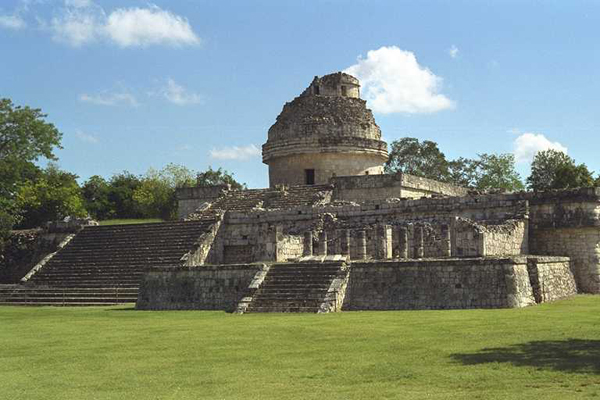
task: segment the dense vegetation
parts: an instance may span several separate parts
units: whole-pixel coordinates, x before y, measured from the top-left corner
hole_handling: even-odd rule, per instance
[[[101,308],[0,308],[0,336],[1,350],[0,388],[3,398],[15,400],[22,399],[388,399],[550,399],[599,398],[600,389],[600,296],[579,296],[573,299],[523,309],[428,311],[349,312],[333,314],[250,314],[242,316],[210,311],[136,311],[125,306]]]
[[[502,189],[508,191],[524,190],[525,186],[515,167],[515,160],[513,154],[478,154],[477,158],[471,159],[461,157],[455,160],[448,160],[435,142],[429,141],[420,142],[415,138],[406,137],[395,141],[390,144],[390,157],[385,166],[386,173],[392,173],[401,172],[449,183],[481,190],[492,189]],[[574,159],[561,152],[553,150],[537,152],[531,165],[531,174],[526,180],[528,190],[535,190],[562,189],[580,187],[588,187],[600,185],[600,176],[595,179],[585,164],[577,164]]]

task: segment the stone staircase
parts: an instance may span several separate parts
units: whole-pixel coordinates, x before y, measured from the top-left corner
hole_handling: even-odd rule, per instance
[[[180,222],[128,225],[98,226],[86,227],[75,236],[70,242],[35,273],[26,277],[27,283],[0,287],[0,305],[64,305],[75,306],[116,304],[136,301],[140,278],[149,266],[179,265],[182,256],[192,249],[194,244],[203,233],[207,232],[215,221]]]
[[[252,299],[246,309],[245,313],[268,312],[299,312],[312,313],[332,311],[327,303],[332,297],[332,283],[345,275],[345,262],[301,262],[297,263],[276,264],[271,266],[260,288],[253,294]]]
[[[258,207],[271,210],[278,209],[288,209],[303,206],[314,206],[321,202],[329,202],[331,198],[333,189],[331,185],[304,185],[302,186],[294,186],[283,189],[251,189],[232,191],[227,192],[213,202],[207,209],[195,212],[186,217],[186,220],[201,220],[204,218],[215,218],[216,215],[225,211],[236,212],[248,212]]]

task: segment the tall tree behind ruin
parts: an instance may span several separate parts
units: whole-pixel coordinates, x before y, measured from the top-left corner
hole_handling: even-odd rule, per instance
[[[428,140],[421,142],[415,138],[406,137],[390,143],[390,147],[389,158],[385,165],[385,172],[391,174],[400,172],[408,174],[436,180],[444,182],[448,182],[450,178],[449,165],[444,154],[439,149],[437,143]]]
[[[61,148],[60,144],[62,135],[54,125],[44,120],[48,116],[39,110],[27,107],[15,106],[10,99],[0,99],[0,241],[19,219],[15,203],[16,195],[21,185],[34,177],[39,173],[39,168],[33,163],[41,158],[52,160],[56,159],[54,148]]]
[[[544,151],[538,152],[535,156],[531,166],[531,173],[527,180],[527,184],[529,189],[537,191],[555,189],[562,189],[578,187],[593,187],[595,183],[591,173],[585,164],[576,164],[575,160],[563,152],[550,149]]]

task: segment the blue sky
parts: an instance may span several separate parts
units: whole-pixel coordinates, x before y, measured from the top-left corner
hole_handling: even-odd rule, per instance
[[[600,160],[595,153],[600,144],[600,102],[600,2],[584,1],[319,1],[222,1],[176,0],[167,1],[3,0],[0,4],[0,93],[16,103],[41,108],[63,133],[63,150],[59,151],[60,166],[85,178],[95,174],[107,177],[124,169],[137,174],[174,162],[199,171],[211,166],[225,168],[251,187],[268,186],[267,168],[261,161],[259,149],[285,102],[300,94],[315,76],[348,69],[362,79],[363,92],[387,141],[409,136],[436,141],[448,158],[471,157],[484,152],[514,152],[524,177],[534,151],[549,148],[561,149],[600,173]]]

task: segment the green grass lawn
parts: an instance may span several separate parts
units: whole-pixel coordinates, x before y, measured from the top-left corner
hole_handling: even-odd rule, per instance
[[[120,225],[135,224],[148,223],[152,223],[165,222],[161,219],[153,218],[155,219],[114,219],[99,221],[100,226],[101,225]]]
[[[384,312],[350,312],[320,315],[266,314],[233,315],[220,312],[184,311],[163,312],[137,311],[128,306],[99,308],[0,308],[0,399],[417,399],[545,399],[600,398],[600,296],[579,296],[573,299],[524,309]]]

